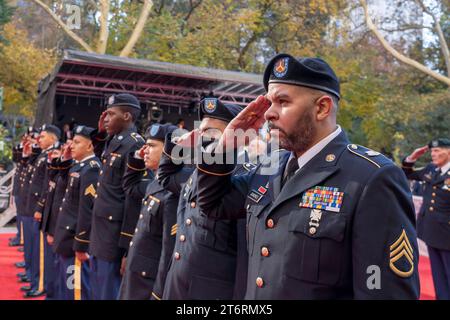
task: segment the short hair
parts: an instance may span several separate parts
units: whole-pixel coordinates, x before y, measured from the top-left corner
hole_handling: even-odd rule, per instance
[[[136,122],[141,113],[141,110],[138,109],[133,107],[127,106],[120,106],[120,110],[125,113],[126,112],[130,113],[132,118],[133,123]]]

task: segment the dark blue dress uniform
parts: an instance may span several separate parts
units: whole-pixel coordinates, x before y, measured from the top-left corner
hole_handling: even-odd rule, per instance
[[[290,152],[280,151],[280,169],[273,175],[261,174],[261,166],[245,176],[234,178],[224,175],[234,166],[214,164],[210,165],[200,164],[198,201],[202,214],[215,219],[243,217],[247,216],[247,240],[249,255],[249,266],[246,299],[416,299],[419,295],[419,281],[417,269],[419,257],[414,228],[414,210],[406,179],[401,171],[390,160],[366,148],[349,143],[342,132],[298,172],[281,189],[281,182]],[[339,211],[334,208],[316,209],[310,199],[320,197],[322,193],[341,197]],[[380,287],[369,287],[372,271],[379,279]]]
[[[177,213],[177,238],[170,268],[167,277],[163,295],[163,299],[167,300],[176,299],[231,299],[242,294],[235,291],[236,285],[236,271],[238,263],[237,228],[237,220],[227,220],[215,221],[200,213],[197,201],[197,184],[198,170],[194,170],[189,178],[182,188]],[[175,162],[172,156],[172,151],[175,146],[171,141],[171,137],[167,136],[163,156],[158,171],[158,179],[163,186],[169,190],[179,189],[181,185],[174,187],[170,184],[175,184],[178,174],[185,175],[184,164]],[[200,119],[207,117],[218,119],[228,122],[242,110],[240,106],[222,104],[219,100],[212,98],[206,98],[201,102],[200,111]],[[238,176],[244,169],[242,165],[233,172]]]
[[[56,254],[58,253],[60,261],[60,285],[63,300],[88,300],[90,297],[89,270],[88,262],[81,262],[75,256],[75,251],[87,252],[89,243],[89,238],[91,225],[92,211],[96,194],[96,188],[100,167],[100,162],[97,157],[92,156],[73,165],[68,174],[68,182],[65,194],[61,205],[56,228],[54,245]]]
[[[298,159],[289,151],[272,152],[272,161],[278,155],[279,164],[274,172],[267,171],[272,163],[261,165],[245,175],[232,177],[234,164],[198,163],[198,204],[201,214],[213,219],[247,218],[247,239],[249,263],[246,299],[415,299],[419,298],[418,253],[415,230],[414,207],[405,174],[388,159],[377,152],[349,143],[344,132],[337,130],[312,151],[313,157],[299,169]],[[264,75],[264,85],[267,91],[270,82],[302,86],[320,90],[339,98],[339,80],[325,61],[315,58],[297,58],[281,53],[269,62]]]
[[[406,162],[406,158],[402,165],[404,171],[408,179],[420,181],[424,182],[423,203],[418,215],[417,228],[418,237],[424,241],[427,245],[432,269],[433,280],[437,299],[450,299],[450,170],[448,168],[442,170],[434,165],[430,164],[423,168],[415,169],[413,163]],[[446,145],[441,145],[436,139],[436,146],[450,148],[450,142]]]
[[[91,262],[91,283],[93,299],[101,299],[110,300],[117,299],[118,291],[121,283],[120,266],[129,242],[121,239],[131,240],[132,235],[122,231],[124,225],[128,225],[124,218],[138,220],[130,215],[124,216],[129,210],[138,216],[141,203],[125,203],[125,193],[122,185],[126,164],[127,155],[141,148],[144,142],[143,138],[136,132],[136,128],[133,126],[114,136],[106,139],[100,134],[95,137],[96,150],[100,150],[99,146],[107,143],[101,156],[102,164],[98,185],[96,200],[94,204],[92,226],[89,250],[92,255]],[[113,106],[117,104],[140,108],[139,103],[135,97],[125,94],[115,95],[108,107]]]
[[[48,189],[48,179],[47,170],[48,152],[54,149],[54,145],[45,150],[42,150],[33,165],[33,170],[29,182],[30,186],[27,201],[26,211],[33,217],[35,212],[39,212],[42,214]],[[33,221],[32,252],[32,283],[31,287],[38,293],[45,291],[47,282],[45,279],[45,257],[52,257],[51,250],[48,244],[41,229],[41,221]],[[40,131],[45,131],[54,134],[58,140],[61,133],[58,127],[51,125],[43,125]],[[52,298],[53,293],[53,289],[49,289],[49,298]]]
[[[33,217],[26,209],[29,187],[29,183],[31,176],[33,168],[33,164],[39,154],[40,149],[33,147],[32,154],[26,157],[22,157],[22,168],[19,179],[19,189],[18,191],[20,200],[17,204],[17,212],[21,212],[21,219],[23,227],[24,247],[24,255],[25,265],[27,277],[30,281],[32,278],[32,274],[31,270],[32,262],[32,243]],[[36,285],[32,288],[35,289]]]
[[[132,240],[128,251],[126,269],[123,277],[119,294],[119,299],[126,300],[138,300],[161,299],[165,281],[175,242],[176,232],[176,216],[179,194],[174,194],[167,191],[154,179],[152,172],[146,170],[144,160],[136,158],[130,154],[124,179],[124,188],[127,194],[127,199],[140,199],[142,205]],[[145,135],[147,139],[164,141],[165,135],[172,132],[178,128],[169,124],[162,125],[155,124],[148,129]]]
[[[14,197],[14,202],[17,209],[20,199],[19,200],[20,191],[20,177],[24,166],[22,160],[22,156],[23,148],[22,144],[18,144],[13,148],[12,153],[12,159],[16,166],[14,175],[13,182],[12,196]],[[17,232],[16,236],[10,241],[10,245],[16,246],[24,244],[23,235],[23,224],[21,220],[22,213],[17,210],[16,213],[16,218]]]

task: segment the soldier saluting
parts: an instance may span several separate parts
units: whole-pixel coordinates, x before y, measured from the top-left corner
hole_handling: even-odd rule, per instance
[[[129,94],[118,94],[109,97],[106,111],[102,113],[99,123],[98,133],[94,136],[95,151],[99,153],[102,162],[95,203],[94,203],[89,250],[91,254],[91,276],[92,298],[96,300],[113,300],[117,298],[121,280],[121,263],[133,235],[123,231],[123,226],[129,226],[128,219],[136,221],[140,206],[139,202],[125,204],[125,192],[123,188],[123,176],[125,171],[127,155],[141,148],[145,141],[136,131],[135,123],[141,111],[140,104],[136,97]],[[135,215],[129,215],[130,211]]]
[[[423,203],[418,216],[417,225],[418,237],[427,243],[432,271],[433,281],[437,299],[450,300],[450,139],[441,138],[432,141],[426,146],[417,149],[410,155],[404,159],[402,166],[405,173],[409,179],[424,182]],[[423,168],[414,168],[415,162],[429,150],[431,154],[432,162]]]
[[[234,153],[235,130],[259,129],[265,120],[269,121],[272,136],[279,137],[280,146],[285,149],[278,152],[280,164],[275,173],[265,173],[263,164],[245,176],[230,179],[234,164],[199,163],[198,190],[198,202],[200,213],[215,219],[227,219],[247,216],[247,240],[249,251],[249,262],[246,299],[415,299],[419,297],[418,254],[414,224],[414,211],[410,192],[403,172],[384,156],[372,150],[350,143],[344,132],[335,122],[340,95],[339,82],[334,72],[326,62],[317,58],[295,58],[287,54],[279,54],[270,61],[265,70],[264,85],[268,93],[249,104],[227,127],[215,151],[216,155],[224,150]],[[372,273],[379,280],[371,282]]]

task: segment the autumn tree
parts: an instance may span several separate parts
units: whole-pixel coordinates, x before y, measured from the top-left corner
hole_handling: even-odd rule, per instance
[[[4,37],[7,43],[0,43],[0,60],[1,64],[0,71],[0,86],[4,86],[4,111],[8,114],[20,114],[30,118],[34,116],[35,106],[37,95],[38,82],[49,72],[56,62],[56,58],[53,51],[39,49],[32,43],[28,39],[26,32],[22,30],[16,25],[9,23],[4,26]]]

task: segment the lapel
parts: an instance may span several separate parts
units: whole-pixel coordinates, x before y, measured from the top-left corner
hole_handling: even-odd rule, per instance
[[[291,152],[283,152],[283,154],[280,154],[280,165],[276,174],[271,176],[270,175],[268,188],[272,201],[273,201],[279,196],[281,188],[281,183],[284,171],[288,161],[291,154]]]
[[[149,195],[153,195],[159,192],[164,191],[164,188],[160,185],[156,179],[154,180],[148,184],[146,191],[146,199]]]
[[[123,130],[123,131],[116,135],[111,139],[107,148],[107,153],[109,154],[114,152],[118,149],[119,149],[123,142],[128,138],[131,133],[136,131],[134,126],[132,126],[127,129]]]
[[[448,170],[443,174],[442,175],[440,170],[441,169],[439,169],[435,178],[434,178],[432,183],[433,185],[442,183],[443,182],[447,179],[450,178],[450,171]]]
[[[339,170],[338,166],[336,166],[339,158],[348,144],[348,139],[343,131],[323,149],[313,158],[288,181],[286,183],[275,200],[272,206],[268,212],[270,214],[280,205],[284,202],[292,198],[301,194],[310,188],[316,186]],[[335,159],[330,162],[326,162],[326,156],[330,154],[335,155]],[[281,182],[283,171],[277,175]],[[286,158],[283,168],[286,164],[287,160]]]

